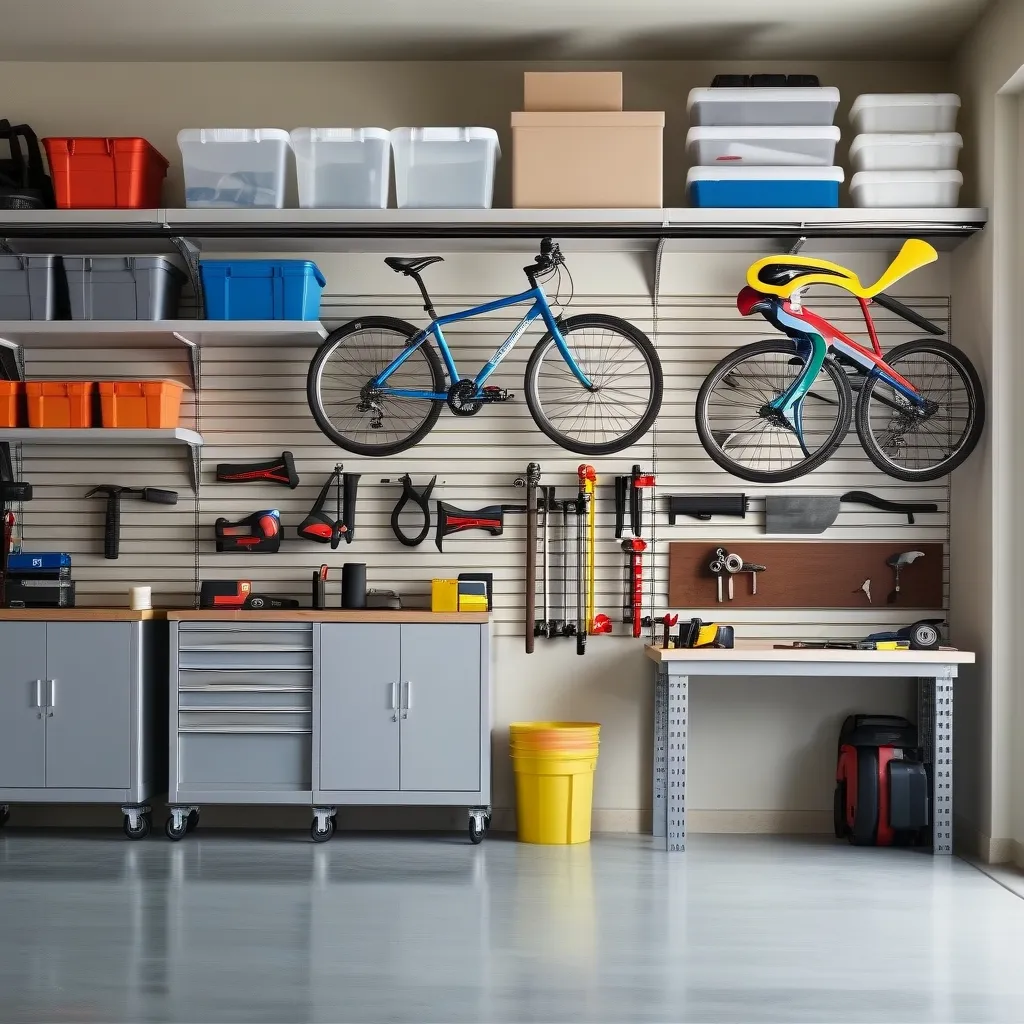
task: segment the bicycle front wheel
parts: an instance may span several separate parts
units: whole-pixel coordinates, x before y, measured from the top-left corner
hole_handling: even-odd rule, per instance
[[[444,403],[438,400],[396,397],[372,389],[368,386],[406,347],[418,331],[412,324],[391,317],[370,317],[344,325],[332,332],[321,345],[311,363],[307,378],[307,396],[310,409],[321,431],[338,446],[355,454],[383,457],[404,451],[418,443],[433,427]],[[440,393],[446,391],[445,376],[437,355],[428,342],[420,345],[387,381],[389,387]]]
[[[528,407],[538,427],[559,446],[582,455],[601,456],[619,452],[640,440],[653,424],[662,406],[663,376],[660,361],[652,343],[643,332],[625,320],[601,314],[585,314],[564,320],[560,329],[574,359],[593,385],[593,390],[584,387],[567,364],[549,332],[532,352],[525,374],[525,390]]]
[[[950,343],[932,339],[921,339],[898,346],[885,355],[885,360],[891,368],[911,383],[928,405],[923,415],[899,392],[881,378],[870,379],[863,385],[858,403],[856,425],[864,451],[876,466],[892,477],[905,481],[930,481],[946,475],[962,463],[976,447],[984,426],[985,408],[981,384],[976,371],[966,355]]]
[[[807,474],[822,465],[840,445],[849,428],[852,412],[852,391],[845,373],[831,358],[826,358],[811,388],[799,406],[800,434],[770,409],[770,402],[786,393],[805,368],[792,343],[781,339],[754,343],[733,351],[712,370],[699,389],[695,410],[696,428],[703,447],[719,466],[739,478],[758,483],[786,482]]]

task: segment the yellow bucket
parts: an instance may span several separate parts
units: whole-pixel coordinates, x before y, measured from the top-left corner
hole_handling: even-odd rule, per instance
[[[594,773],[597,764],[600,725],[592,723],[541,723],[515,723],[510,727],[511,753],[516,782],[518,837],[521,842],[543,844],[576,844],[590,841]]]

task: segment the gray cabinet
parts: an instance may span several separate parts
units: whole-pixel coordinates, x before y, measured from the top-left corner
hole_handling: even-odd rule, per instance
[[[315,801],[363,804],[473,804],[489,802],[490,772],[490,726],[488,629],[484,625],[431,623],[372,624],[324,623],[321,627],[316,732]]]
[[[0,805],[12,802],[115,802],[125,805],[127,834],[139,839],[150,830],[143,805],[162,786],[165,775],[156,740],[163,706],[161,661],[166,657],[163,623],[148,621],[34,621],[0,621]]]

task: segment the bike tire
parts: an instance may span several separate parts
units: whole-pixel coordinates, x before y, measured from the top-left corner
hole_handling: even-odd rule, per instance
[[[400,440],[374,445],[355,440],[345,436],[335,425],[325,407],[322,394],[322,371],[328,360],[345,341],[361,331],[374,328],[392,332],[408,340],[420,332],[415,326],[400,319],[384,316],[372,316],[350,322],[332,331],[318,349],[311,362],[307,376],[307,398],[310,410],[320,430],[338,447],[358,455],[385,457],[407,450],[421,441],[434,426],[445,402],[438,400],[430,401],[423,399],[421,404],[430,406],[421,424],[406,437]],[[439,357],[428,340],[419,348],[430,370],[433,390],[439,393],[447,390],[446,378]]]
[[[853,412],[852,390],[845,372],[828,356],[821,369],[835,384],[839,407],[835,425],[824,443],[808,458],[785,470],[773,471],[755,470],[734,461],[718,446],[707,418],[709,400],[716,386],[729,372],[748,359],[769,353],[795,355],[794,343],[781,338],[753,343],[734,350],[715,366],[702,383],[695,404],[695,423],[699,439],[706,452],[716,464],[730,474],[754,483],[779,483],[794,480],[820,467],[834,454],[848,432]]]
[[[562,336],[568,339],[572,332],[590,328],[596,328],[619,334],[638,349],[648,367],[651,391],[646,410],[635,426],[616,439],[599,443],[587,443],[564,434],[550,420],[544,411],[542,398],[538,394],[538,379],[542,363],[554,343],[551,333],[547,332],[534,348],[526,367],[524,387],[528,408],[535,423],[546,436],[564,449],[581,455],[602,456],[622,451],[639,441],[650,429],[656,420],[661,408],[664,384],[661,363],[653,344],[645,334],[627,320],[603,314],[583,314],[566,319],[560,325]],[[587,392],[580,386],[581,397]]]
[[[979,375],[968,357],[952,343],[936,339],[918,339],[895,347],[884,356],[886,362],[899,372],[897,364],[903,357],[916,353],[929,352],[950,363],[961,372],[969,405],[970,425],[963,439],[950,457],[925,470],[907,470],[896,465],[885,456],[870,427],[870,406],[871,396],[882,381],[878,378],[865,381],[860,393],[856,410],[856,427],[862,447],[875,466],[893,478],[907,482],[927,482],[947,475],[963,463],[975,449],[983,432],[986,414],[985,400]],[[907,375],[907,379],[914,383],[912,376]]]

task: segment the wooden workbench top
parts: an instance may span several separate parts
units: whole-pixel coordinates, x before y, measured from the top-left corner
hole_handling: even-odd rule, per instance
[[[880,651],[836,649],[776,649],[768,646],[739,648],[731,650],[709,648],[697,649],[674,649],[666,650],[656,646],[646,645],[644,654],[656,663],[681,662],[718,662],[731,663],[774,662],[850,664],[889,664],[896,665],[912,661],[918,664],[973,664],[976,660],[973,652],[950,649],[923,651]]]
[[[482,612],[455,612],[435,613],[425,609],[379,610],[306,609],[256,611],[252,610],[220,610],[208,609],[167,611],[167,618],[172,621],[191,621],[196,620],[242,622],[286,622],[291,621],[308,622],[383,623],[458,623],[487,624],[490,614]]]
[[[138,611],[126,608],[75,607],[67,608],[0,609],[0,621],[144,621],[164,618],[168,613],[158,609]]]

